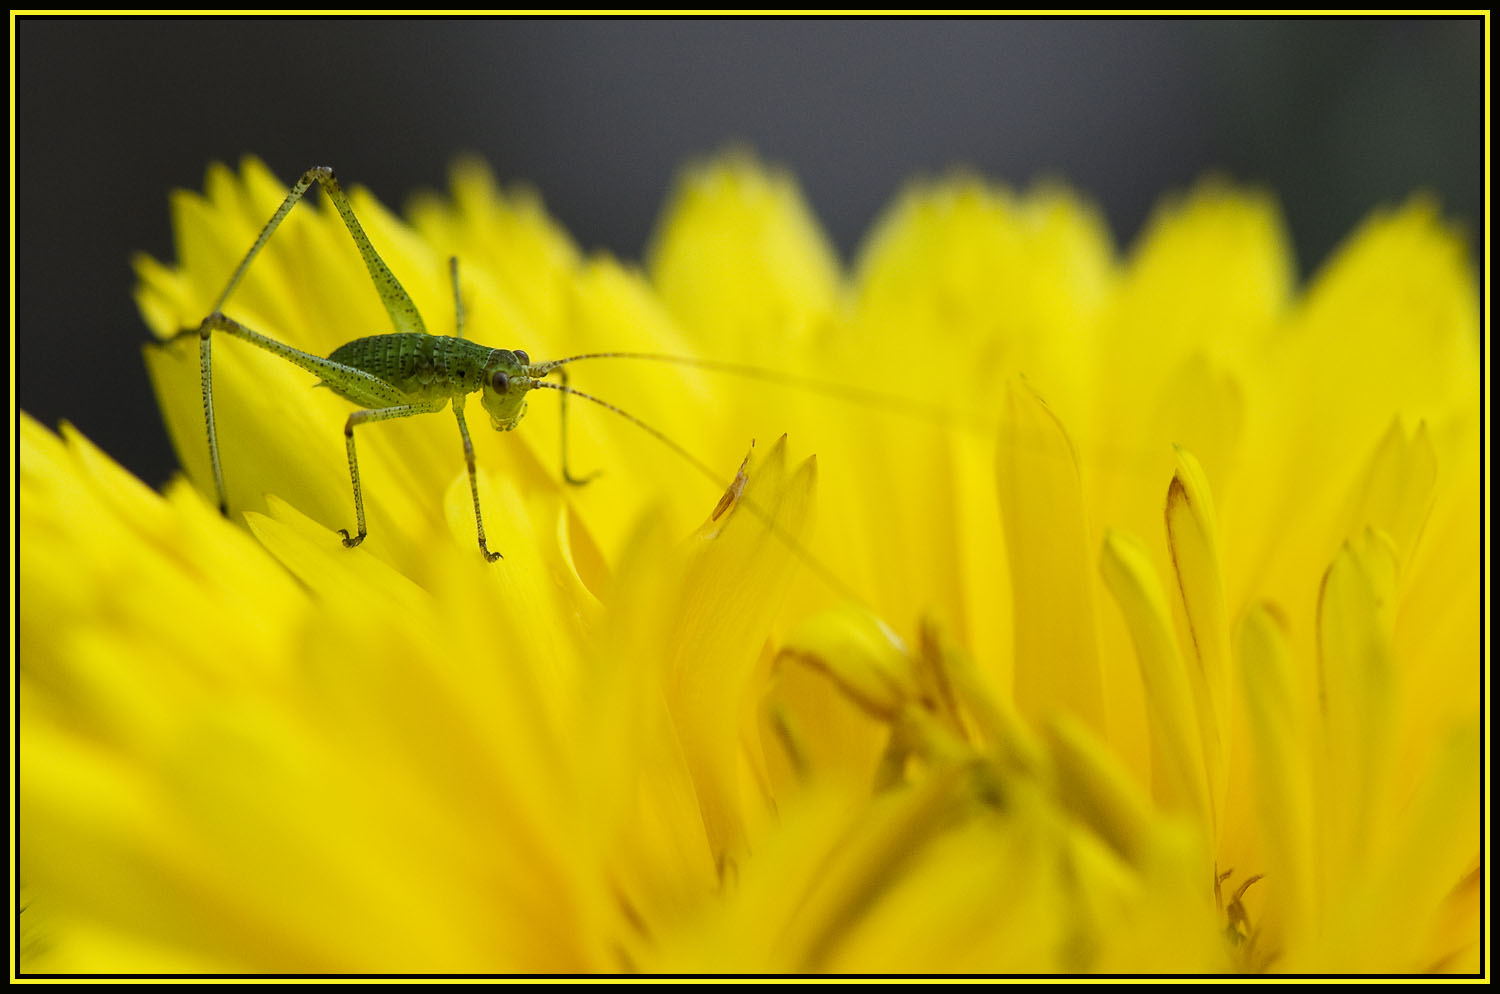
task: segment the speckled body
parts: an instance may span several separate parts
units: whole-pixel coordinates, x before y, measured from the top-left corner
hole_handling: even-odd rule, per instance
[[[553,368],[557,363],[532,365],[525,352],[486,347],[462,338],[463,326],[456,259],[452,261],[456,336],[430,336],[412,299],[371,244],[331,168],[314,167],[303,174],[261,232],[197,329],[186,329],[176,337],[196,336],[199,340],[200,378],[210,462],[221,513],[229,510],[218,442],[212,387],[212,341],[215,333],[227,334],[280,357],[318,376],[320,385],[362,408],[348,415],[343,430],[353,493],[357,531],[339,530],[346,547],[358,546],[366,537],[367,530],[355,443],[356,426],[436,412],[451,404],[463,444],[480,552],[491,563],[501,555],[488,549],[480,508],[474,451],[464,414],[467,395],[478,391],[493,428],[506,432],[516,427],[525,413],[528,392]],[[320,184],[338,212],[360,252],[395,332],[361,338],[343,345],[326,358],[291,347],[255,331],[225,315],[221,309],[248,268],[286,216],[314,183]]]
[[[327,358],[330,362],[368,374],[380,382],[376,383],[360,377],[322,372],[323,384],[344,398],[369,409],[401,404],[438,411],[450,400],[478,392],[496,430],[511,430],[524,414],[530,372],[525,353],[488,347],[463,338],[412,333],[394,333],[360,338],[339,347]],[[506,390],[495,389],[497,371],[508,381]]]
[[[396,388],[414,401],[439,401],[475,392],[481,388],[486,365],[494,353],[502,351],[457,337],[409,333],[395,333],[360,338],[342,345],[329,356],[332,361],[365,371]],[[366,404],[365,400],[342,384],[325,380],[326,386],[355,403]]]

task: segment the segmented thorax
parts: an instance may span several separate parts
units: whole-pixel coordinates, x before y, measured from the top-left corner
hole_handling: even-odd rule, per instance
[[[339,347],[328,357],[334,361],[362,370],[393,386],[414,400],[435,401],[480,390],[486,360],[494,350],[464,339],[413,333],[396,333],[359,338]]]

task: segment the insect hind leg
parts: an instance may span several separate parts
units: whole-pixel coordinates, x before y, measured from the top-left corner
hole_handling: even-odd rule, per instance
[[[212,369],[212,339],[215,332],[225,332],[293,361],[306,360],[321,360],[262,335],[225,316],[216,309],[201,321],[197,328],[184,329],[168,340],[167,345],[189,337],[197,337],[199,341],[201,395],[211,466],[219,512],[228,517],[227,493],[223,476],[222,463],[218,441],[214,403]]]
[[[375,249],[353,211],[348,197],[330,167],[321,166],[308,169],[291,189],[281,205],[266,224],[210,309],[216,313],[229,297],[261,250],[284,219],[315,182],[319,184],[339,214],[361,255],[371,279],[397,332],[426,333],[425,325],[414,303],[400,282]]]

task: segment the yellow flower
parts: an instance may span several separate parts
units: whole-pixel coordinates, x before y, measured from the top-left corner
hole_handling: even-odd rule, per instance
[[[230,521],[213,512],[195,346],[147,346],[146,358],[188,478],[155,495],[76,434],[21,423],[21,965],[26,971],[473,972],[1425,971],[1478,969],[1478,773],[1477,292],[1457,243],[1423,201],[1372,220],[1302,292],[1295,287],[1280,220],[1266,196],[1210,182],[1164,207],[1123,262],[1093,208],[1058,186],[1014,194],[966,176],[912,188],[891,208],[846,275],[789,178],[737,153],[687,171],[640,271],[580,252],[527,191],[501,192],[479,166],[456,170],[451,198],[420,199],[407,225],[356,190],[354,210],[437,334],[454,327],[447,257],[459,258],[467,335],[543,359],[603,350],[662,352],[757,364],[773,378],[728,378],[697,367],[619,359],[570,366],[574,385],[619,403],[731,477],[751,438],[762,439],[724,499],[665,447],[622,419],[575,402],[568,414],[572,469],[603,474],[582,490],[558,481],[558,406],[537,401],[517,433],[474,435],[493,565],[478,557],[463,453],[447,416],[413,418],[361,428],[359,456],[371,535],[354,551],[337,541],[353,515],[339,429],[349,407],[296,368],[233,340],[214,347],[214,387]],[[256,331],[317,354],[390,325],[334,212],[299,206],[224,308]],[[158,338],[197,324],[286,188],[254,162],[175,199],[178,265],[139,261],[141,310]]]

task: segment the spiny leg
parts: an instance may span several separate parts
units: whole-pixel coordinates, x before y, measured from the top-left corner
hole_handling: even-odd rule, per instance
[[[223,479],[221,460],[217,437],[212,385],[211,340],[212,329],[206,319],[199,331],[200,343],[200,379],[202,394],[202,402],[208,439],[210,459],[220,514],[227,517],[228,513],[226,490]]]
[[[402,396],[394,387],[365,371],[296,349],[261,334],[216,311],[205,317],[197,329],[185,329],[173,338],[174,342],[189,336],[197,336],[200,341],[200,381],[211,465],[220,512],[227,515],[227,497],[217,436],[212,383],[212,334],[223,332],[252,344],[314,373],[330,384],[338,384],[343,390],[367,395],[368,401],[397,407]]]
[[[462,396],[456,396],[452,403],[462,439],[475,516],[479,546],[486,561],[492,562],[501,557],[501,553],[488,551],[486,536],[483,524],[477,487],[476,466],[473,448],[463,411],[466,398]]]
[[[329,166],[308,169],[292,188],[279,208],[267,223],[211,308],[215,312],[219,310],[278,226],[314,182],[318,182],[339,213],[361,254],[367,269],[396,331],[425,333],[425,326],[415,304],[373,246],[354,213],[347,196]]]
[[[500,553],[488,550],[477,488],[476,466],[472,443],[463,412],[466,400],[461,394],[453,399],[452,404],[462,439],[474,510],[479,546],[486,561],[492,562],[502,557]],[[450,272],[454,299],[455,317],[455,338],[463,338],[464,313],[460,289],[458,270],[458,258],[450,256]]]
[[[354,427],[364,423],[396,419],[435,411],[442,407],[428,404],[406,404],[384,408],[360,410],[352,413],[346,421],[344,432],[346,437],[346,447],[353,491],[357,523],[357,534],[351,537],[346,529],[339,529],[345,547],[354,547],[361,543],[367,535],[367,531],[354,437]]]
[[[558,375],[564,388],[560,397],[560,434],[562,477],[569,485],[584,486],[601,474],[598,470],[582,478],[574,478],[568,467],[568,454],[566,425],[567,421],[568,375],[566,369],[560,366],[552,370]]]

